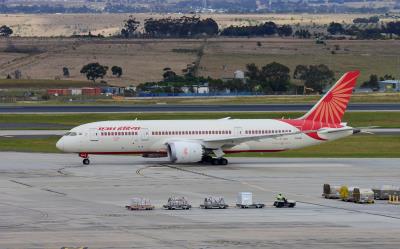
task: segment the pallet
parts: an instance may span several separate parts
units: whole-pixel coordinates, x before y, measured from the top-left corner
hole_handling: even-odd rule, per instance
[[[133,211],[139,211],[152,210],[156,207],[149,205],[136,205],[134,206],[126,206],[125,205],[126,209]]]
[[[191,205],[174,206],[172,206],[164,205],[163,208],[169,210],[187,210],[191,209]]]
[[[264,208],[265,206],[265,204],[256,204],[248,205],[236,204],[236,208],[237,207],[244,209],[248,209],[247,208],[249,209],[254,208],[252,209],[257,208]]]
[[[229,207],[229,206],[225,204],[226,205],[202,205],[204,204],[200,205],[200,208],[205,209],[225,209]]]

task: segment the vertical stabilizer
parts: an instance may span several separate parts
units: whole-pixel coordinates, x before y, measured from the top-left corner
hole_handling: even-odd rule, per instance
[[[359,71],[351,71],[344,74],[333,86],[317,103],[313,108],[302,117],[299,119],[305,120],[325,123],[330,124],[340,124],[343,116],[347,108],[353,90],[356,85],[356,81],[359,75]]]

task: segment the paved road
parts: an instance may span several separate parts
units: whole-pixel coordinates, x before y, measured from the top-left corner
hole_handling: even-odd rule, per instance
[[[267,111],[274,112],[297,111],[303,112],[308,110],[313,106],[310,104],[255,104],[233,105],[164,105],[161,104],[157,105],[106,105],[78,106],[74,105],[64,106],[20,106],[4,105],[0,106],[0,113],[96,113],[141,112],[260,112]],[[400,103],[370,104],[350,104],[348,111],[400,111]]]

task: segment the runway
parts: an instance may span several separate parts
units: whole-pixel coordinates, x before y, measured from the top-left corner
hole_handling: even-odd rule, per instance
[[[53,248],[86,246],[92,248],[327,248],[397,248],[400,243],[400,206],[391,206],[382,201],[371,206],[321,199],[322,183],[345,184],[363,187],[379,186],[385,184],[399,185],[400,169],[397,159],[294,159],[272,158],[230,158],[231,164],[227,166],[171,165],[163,160],[124,156],[97,156],[92,158],[92,166],[82,166],[81,161],[76,155],[62,154],[43,154],[0,152],[0,213],[0,248]],[[236,193],[241,191],[252,191],[256,201],[267,203],[266,209],[251,209],[203,210],[197,207],[207,195],[223,196],[228,204],[235,204]],[[195,208],[187,211],[169,211],[160,209],[170,195],[186,196]],[[154,211],[135,212],[124,210],[129,198],[143,196],[151,199],[156,207]],[[276,209],[271,207],[275,194],[283,192],[288,198],[300,201],[295,209]]]
[[[308,110],[314,105],[310,104],[251,104],[229,105],[174,105],[161,104],[157,105],[79,105],[37,106],[28,106],[0,105],[0,113],[81,113],[113,113],[136,112],[297,112],[295,111],[303,112]],[[349,111],[400,111],[400,103],[370,104],[356,104],[350,104],[348,108]]]

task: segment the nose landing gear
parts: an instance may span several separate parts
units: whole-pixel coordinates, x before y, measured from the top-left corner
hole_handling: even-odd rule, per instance
[[[88,153],[79,153],[79,157],[84,158],[83,160],[83,164],[85,165],[89,165],[90,163],[89,157]]]

